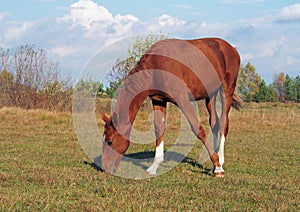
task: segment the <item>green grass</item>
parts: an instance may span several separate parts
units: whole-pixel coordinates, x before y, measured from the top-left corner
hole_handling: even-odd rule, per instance
[[[194,147],[186,160],[167,173],[154,178],[143,180],[125,179],[100,172],[88,165],[90,161],[82,150],[74,132],[71,113],[52,113],[40,110],[25,110],[14,108],[4,108],[0,110],[0,211],[51,211],[55,210],[74,211],[95,211],[106,210],[110,211],[121,210],[130,211],[134,210],[151,211],[155,209],[175,211],[187,211],[212,210],[235,211],[260,210],[300,211],[300,205],[299,178],[300,168],[300,106],[296,104],[287,106],[283,104],[247,104],[242,112],[232,111],[230,117],[230,130],[225,147],[225,179],[213,178],[208,171],[211,167],[210,162],[205,163],[202,169],[196,163],[203,146],[199,141]],[[171,111],[168,120],[168,129],[165,141],[176,138],[177,115]],[[136,125],[145,130],[149,129],[148,123],[140,124],[149,116],[140,112]],[[155,148],[152,144],[141,148],[133,145],[128,152],[148,150],[152,152]],[[202,112],[201,121],[208,130],[206,112]]]

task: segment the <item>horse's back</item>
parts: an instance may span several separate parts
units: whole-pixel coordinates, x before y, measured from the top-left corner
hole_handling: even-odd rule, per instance
[[[182,60],[179,62],[193,61],[200,54],[204,54],[209,61],[211,62],[215,69],[219,69],[226,70],[226,67],[232,65],[239,67],[240,63],[240,58],[238,53],[235,48],[226,41],[222,39],[218,38],[204,38],[200,39],[189,40],[173,39],[167,39],[159,41],[152,46],[146,53],[146,55],[160,55],[169,56],[173,59],[177,59]],[[188,54],[188,57],[183,56]],[[197,59],[195,62],[198,63]]]
[[[136,68],[133,72],[145,70],[161,70],[170,73],[183,81],[190,90],[190,95],[197,99],[202,99],[214,92],[226,81],[228,77],[232,78],[234,82],[237,76],[240,60],[239,56],[235,48],[225,41],[218,38],[206,38],[202,39],[191,40],[169,39],[163,40],[154,44],[146,53],[137,64]],[[168,77],[157,77],[153,83],[163,84],[168,82]]]

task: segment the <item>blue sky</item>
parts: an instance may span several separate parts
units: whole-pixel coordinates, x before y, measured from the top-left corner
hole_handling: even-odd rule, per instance
[[[47,50],[52,56],[58,60],[62,68],[72,73],[76,76],[92,56],[104,46],[119,39],[133,35],[162,32],[170,37],[176,37],[190,39],[213,36],[224,38],[237,47],[242,57],[242,63],[250,62],[255,65],[258,72],[268,83],[272,83],[274,75],[282,71],[293,76],[300,75],[300,2],[293,0],[223,0],[214,1],[190,0],[186,1],[172,0],[153,0],[149,1],[127,0],[66,0],[62,1],[54,0],[0,0],[0,48],[13,48],[22,44],[34,44]]]

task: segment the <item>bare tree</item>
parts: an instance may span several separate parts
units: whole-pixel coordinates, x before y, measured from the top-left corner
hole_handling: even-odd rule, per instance
[[[54,108],[66,99],[62,98],[70,99],[70,90],[71,86],[70,81],[70,77],[67,77],[60,72],[58,63],[49,59],[45,50],[37,48],[33,45],[23,45],[13,49],[0,49],[1,62],[0,65],[0,73],[2,78],[8,75],[8,72],[11,76],[11,82],[12,86],[6,86],[5,95],[5,101],[2,101],[2,105],[10,105],[28,108],[35,108],[56,109]]]

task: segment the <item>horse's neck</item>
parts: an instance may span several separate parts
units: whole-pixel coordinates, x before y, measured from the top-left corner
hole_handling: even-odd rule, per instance
[[[139,110],[142,104],[146,97],[150,94],[149,90],[145,89],[148,85],[143,82],[135,80],[133,81],[125,82],[125,83],[118,96],[114,112],[113,113],[113,119],[114,123],[117,127],[118,132],[124,137],[128,140],[129,140],[130,134],[131,128],[132,130],[132,125]],[[145,92],[140,92],[140,91],[144,91]],[[145,80],[144,78],[143,81]]]

